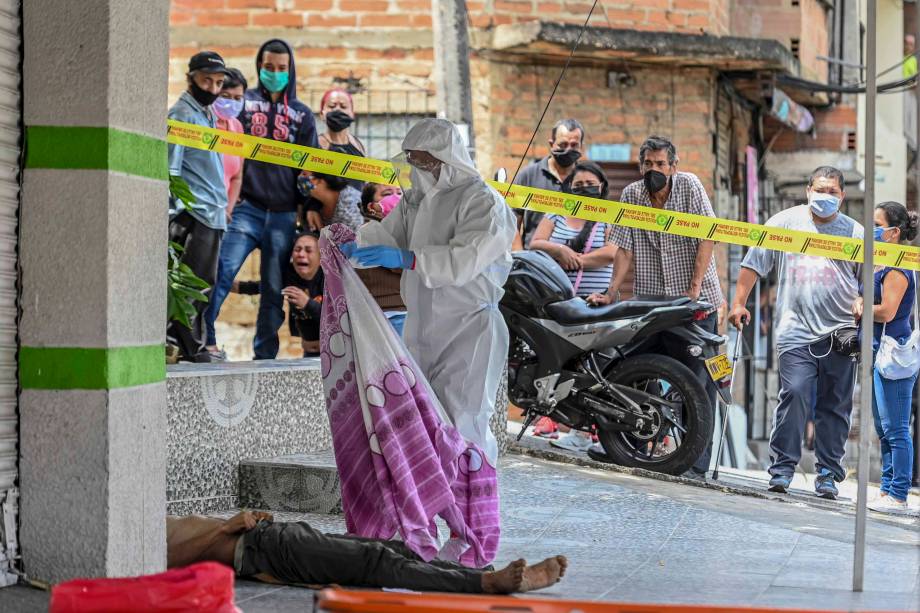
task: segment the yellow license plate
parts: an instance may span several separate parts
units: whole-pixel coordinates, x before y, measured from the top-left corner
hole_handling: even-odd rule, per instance
[[[726,354],[721,354],[707,359],[706,358],[705,363],[711,377],[715,381],[717,381],[732,374],[732,366]]]

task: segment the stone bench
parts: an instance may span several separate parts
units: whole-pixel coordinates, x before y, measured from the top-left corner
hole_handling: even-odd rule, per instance
[[[310,359],[175,365],[167,367],[167,512],[171,514],[202,514],[244,506],[255,508],[327,513],[340,507],[337,475],[331,453],[332,444],[326,412],[318,359]],[[507,432],[507,401],[503,384],[499,392],[500,401],[491,423],[503,454],[509,443]]]

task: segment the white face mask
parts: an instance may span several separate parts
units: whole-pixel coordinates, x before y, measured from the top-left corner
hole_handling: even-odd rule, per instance
[[[411,178],[412,189],[423,195],[423,196],[432,191],[436,188],[438,181],[431,172],[421,170],[414,167],[411,170],[410,180]],[[442,177],[443,175],[443,167],[442,169]]]

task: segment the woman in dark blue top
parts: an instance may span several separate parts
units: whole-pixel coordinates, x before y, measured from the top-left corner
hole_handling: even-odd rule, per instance
[[[873,413],[876,431],[880,439],[882,466],[880,497],[868,505],[870,509],[892,513],[908,513],[906,502],[912,476],[913,448],[909,428],[913,389],[917,374],[901,379],[888,379],[882,376],[876,367],[874,371],[873,392]],[[884,327],[884,334],[902,343],[910,337],[912,330],[910,319],[916,294],[914,272],[892,267],[876,267],[874,275],[875,301],[873,308],[874,328],[873,349],[877,351]],[[910,241],[916,236],[918,227],[918,214],[895,202],[886,202],[877,206],[874,216],[876,241],[894,243]],[[862,314],[863,306],[861,297],[854,304],[853,311],[858,320]]]

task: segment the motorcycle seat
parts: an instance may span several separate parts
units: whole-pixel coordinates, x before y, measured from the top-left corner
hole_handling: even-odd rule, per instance
[[[575,298],[547,305],[545,309],[547,314],[555,321],[564,325],[580,325],[639,316],[647,313],[655,308],[671,306],[679,306],[688,304],[692,301],[687,297],[640,297],[633,299],[597,307],[589,305],[583,298]]]

